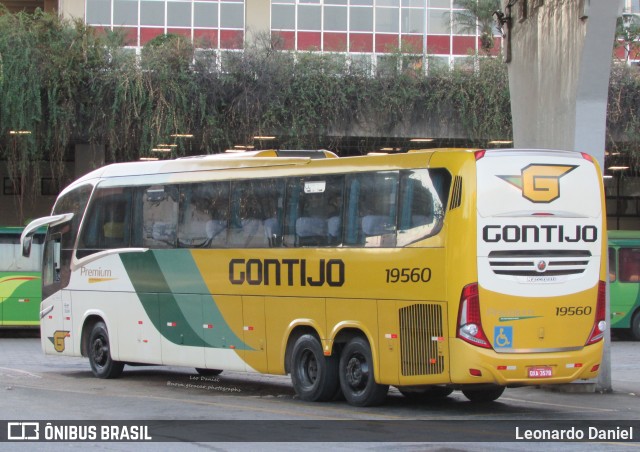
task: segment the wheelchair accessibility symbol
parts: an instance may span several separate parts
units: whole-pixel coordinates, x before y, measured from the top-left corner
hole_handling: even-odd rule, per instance
[[[495,348],[512,348],[513,338],[513,330],[511,326],[498,326],[494,328],[494,339],[493,343]]]

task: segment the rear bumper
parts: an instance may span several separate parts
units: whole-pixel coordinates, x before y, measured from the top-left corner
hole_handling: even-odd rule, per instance
[[[494,351],[473,346],[453,337],[450,346],[450,356],[456,358],[451,360],[450,369],[451,381],[455,384],[477,384],[490,383],[507,386],[555,384],[567,383],[580,379],[590,379],[596,377],[602,360],[603,341],[599,342],[576,351],[557,351],[546,353],[498,353]],[[529,369],[537,367],[551,370],[551,377],[532,378],[529,374]],[[477,374],[479,370],[481,375],[471,375]]]

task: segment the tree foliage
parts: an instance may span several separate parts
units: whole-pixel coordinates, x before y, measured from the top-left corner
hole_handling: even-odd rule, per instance
[[[479,32],[482,50],[488,54],[494,46],[494,36],[495,22],[494,13],[501,8],[501,0],[455,0],[456,7],[462,9],[453,11],[453,21],[458,30],[463,33],[467,33],[475,35],[477,30]]]
[[[385,137],[409,136],[414,124],[429,124],[429,130],[462,131],[469,145],[485,146],[487,138],[512,136],[507,71],[500,58],[476,57],[470,67],[432,69],[425,75],[420,56],[399,52],[386,55],[384,68],[346,61],[345,55],[324,53],[294,53],[280,50],[277,42],[263,36],[240,52],[195,51],[190,40],[174,35],[160,36],[146,45],[139,56],[123,46],[125,37],[115,32],[100,33],[78,21],[71,22],[43,12],[12,14],[0,11],[0,158],[4,160],[17,191],[26,195],[35,194],[36,184],[27,183],[39,170],[41,162],[48,162],[55,177],[61,180],[74,143],[81,142],[104,145],[108,162],[127,161],[150,155],[151,149],[161,143],[176,143],[172,157],[221,152],[237,143],[249,143],[253,136],[278,134],[281,149],[328,147],[340,153],[339,145],[346,137],[363,136],[360,152],[370,151]],[[613,73],[609,119],[610,137],[624,137],[634,144],[640,143],[640,85],[636,74],[630,68]],[[177,133],[193,134],[193,138],[172,138]],[[22,135],[8,133],[20,130],[32,132]]]
[[[609,88],[607,120],[607,149],[613,153],[621,153],[633,165],[636,173],[640,162],[640,74],[636,67],[628,66],[624,64],[613,65]]]
[[[432,69],[425,75],[421,56],[399,52],[386,55],[384,67],[347,61],[343,54],[280,51],[278,42],[263,36],[240,52],[195,51],[191,42],[179,36],[163,35],[148,43],[139,56],[124,47],[125,37],[116,32],[99,33],[79,21],[70,22],[44,12],[11,14],[0,8],[0,158],[5,162],[21,207],[25,196],[35,196],[38,185],[30,182],[37,178],[42,162],[48,162],[55,178],[62,180],[75,143],[82,142],[104,145],[108,162],[127,161],[150,155],[151,149],[161,143],[176,143],[172,157],[221,152],[237,143],[249,143],[254,135],[278,134],[280,148],[329,148],[340,153],[340,145],[346,137],[363,136],[358,153],[378,148],[385,137],[410,136],[415,124],[427,124],[429,130],[444,130],[442,136],[463,130],[467,145],[485,146],[487,138],[506,138],[512,135],[507,70],[500,58],[470,57],[473,63],[465,67]],[[633,154],[640,146],[640,79],[636,68],[615,64],[610,84],[608,119],[608,148]],[[177,133],[193,134],[193,138],[172,138]],[[9,132],[30,131],[24,135]]]

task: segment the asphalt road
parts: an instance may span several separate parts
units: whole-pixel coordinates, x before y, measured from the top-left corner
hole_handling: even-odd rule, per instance
[[[515,424],[522,431],[550,425],[561,428],[633,425],[636,438],[640,436],[640,343],[614,339],[611,349],[613,393],[603,394],[587,391],[590,385],[578,384],[559,391],[533,387],[508,389],[498,401],[484,405],[471,404],[457,391],[443,401],[423,403],[408,400],[392,387],[384,406],[372,408],[355,408],[342,401],[327,403],[306,403],[296,398],[289,377],[226,372],[216,377],[202,377],[190,368],[166,367],[126,367],[122,378],[102,381],[93,377],[86,359],[42,355],[38,336],[0,330],[0,419],[7,421],[50,421],[54,424],[86,421],[103,424],[113,420],[149,425],[156,439],[186,441],[135,444],[121,442],[0,444],[0,449],[15,450],[15,446],[61,450],[75,447],[102,450],[162,450],[169,447],[222,450],[298,450],[310,443],[286,442],[289,434],[302,441],[311,441],[315,449],[334,450],[376,450],[389,448],[407,450],[486,450],[489,445],[495,450],[540,450],[540,442],[516,442],[511,432]],[[640,450],[640,444],[608,439],[594,443],[543,443],[543,449],[582,450]],[[446,434],[446,441],[464,441],[451,443],[433,442],[423,443],[424,429],[431,429],[434,434]]]

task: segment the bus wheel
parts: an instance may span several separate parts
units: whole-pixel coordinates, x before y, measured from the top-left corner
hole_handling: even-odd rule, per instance
[[[223,370],[215,369],[195,368],[196,372],[200,375],[205,376],[216,376],[221,374]]]
[[[431,387],[422,389],[408,389],[398,388],[398,389],[402,395],[409,399],[421,402],[426,402],[444,399],[453,393],[453,389],[445,387],[435,386]]]
[[[639,341],[640,341],[640,311],[638,311],[634,316],[631,323],[631,334],[634,340]]]
[[[370,347],[367,341],[361,337],[354,337],[343,349],[340,360],[339,368],[340,384],[344,395],[346,399],[351,405],[358,406],[371,406],[378,405],[384,402],[388,391],[388,385],[382,385],[375,382],[372,356]]]
[[[106,326],[103,322],[99,322],[94,325],[89,337],[88,354],[90,365],[94,376],[105,379],[116,378],[120,376],[124,367],[124,363],[115,361],[111,358],[109,338]]]
[[[502,386],[495,386],[497,387],[482,389],[462,389],[462,392],[466,398],[475,403],[485,403],[494,401],[500,397],[506,388]]]
[[[291,375],[292,383],[297,394],[302,400],[315,402],[328,401],[335,397],[338,387],[338,368],[336,356],[325,357],[320,343],[313,335],[305,334],[296,340],[293,348],[291,360]]]

